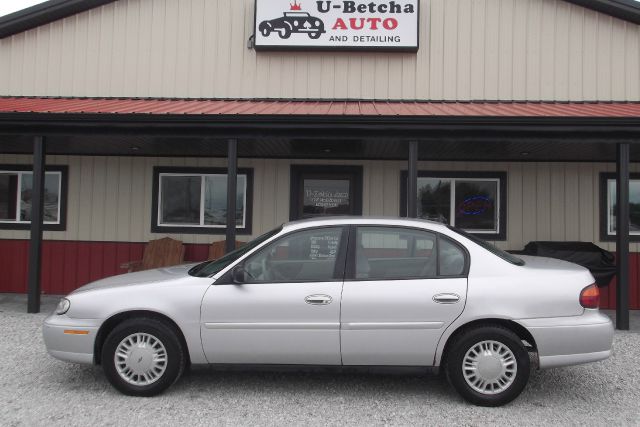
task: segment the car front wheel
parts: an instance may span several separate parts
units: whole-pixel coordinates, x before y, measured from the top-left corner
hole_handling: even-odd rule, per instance
[[[102,351],[102,362],[105,375],[113,386],[124,394],[136,396],[153,396],[162,392],[178,380],[182,373],[186,363],[184,351],[181,342],[173,328],[158,320],[149,318],[128,319],[118,325],[106,338]]]
[[[451,344],[446,362],[446,368],[447,376],[450,382],[463,398],[472,403],[482,406],[501,406],[513,400],[522,392],[528,381],[530,370],[530,361],[528,353],[519,337],[510,330],[497,325],[473,328],[461,333]]]

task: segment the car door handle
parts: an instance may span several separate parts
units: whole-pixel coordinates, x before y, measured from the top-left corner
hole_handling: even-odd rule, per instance
[[[332,297],[328,295],[321,295],[318,294],[314,295],[310,295],[305,298],[305,302],[308,304],[315,305],[327,305],[331,303],[332,301]]]
[[[443,294],[438,294],[434,296],[433,297],[433,301],[437,303],[446,304],[452,304],[456,303],[460,300],[460,296],[456,294],[450,293],[441,293]]]

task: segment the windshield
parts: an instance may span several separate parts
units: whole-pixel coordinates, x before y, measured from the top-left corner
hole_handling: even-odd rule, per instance
[[[206,261],[191,268],[188,272],[189,275],[197,277],[208,277],[217,273],[254,248],[278,233],[282,230],[282,226],[279,227],[264,234],[255,239],[215,260]]]
[[[448,228],[457,233],[472,241],[487,250],[506,261],[515,265],[522,266],[526,263],[521,259],[515,256],[496,247],[490,243],[482,239],[468,233],[460,229],[451,226],[447,226]]]

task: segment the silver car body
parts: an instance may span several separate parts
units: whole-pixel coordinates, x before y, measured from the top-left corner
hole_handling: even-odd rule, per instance
[[[342,365],[439,366],[447,340],[459,328],[472,322],[493,319],[508,320],[527,329],[535,341],[540,369],[604,360],[610,356],[613,334],[612,321],[597,310],[582,308],[578,299],[581,290],[595,281],[588,270],[574,264],[549,258],[523,257],[525,266],[511,264],[441,224],[421,220],[344,217],[293,222],[284,225],[281,231],[211,277],[194,277],[187,274],[191,265],[121,275],[97,281],[80,288],[69,295],[70,310],[62,315],[53,314],[45,320],[43,330],[46,347],[52,356],[69,362],[94,363],[95,340],[102,325],[113,316],[132,311],[157,313],[173,321],[183,334],[192,364],[222,363]],[[372,225],[420,228],[446,235],[466,248],[470,258],[468,278],[417,279],[361,282],[356,280],[323,282],[216,285],[218,280],[238,263],[271,242],[292,231],[330,225]],[[305,299],[316,294],[332,302],[321,305],[306,304]],[[444,304],[435,300],[441,295],[459,297],[456,303]]]

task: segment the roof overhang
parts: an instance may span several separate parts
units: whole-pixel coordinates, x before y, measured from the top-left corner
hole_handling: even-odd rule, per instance
[[[0,152],[29,154],[34,135],[47,136],[49,154],[82,155],[160,156],[194,156],[225,157],[227,138],[239,140],[238,152],[241,157],[260,158],[288,158],[405,159],[408,140],[420,141],[420,158],[433,160],[614,161],[615,144],[621,142],[637,142],[640,134],[640,103],[456,102],[306,101],[292,100],[95,99],[58,98],[0,98]],[[640,155],[640,144],[633,144],[632,154],[635,159]]]
[[[627,21],[637,24],[640,24],[640,3],[634,0],[565,0],[567,1],[586,8],[590,9]]]
[[[640,103],[476,102],[417,102],[312,100],[197,99],[51,98],[5,97],[0,99],[0,133],[28,135],[33,134],[69,134],[80,133],[166,135],[216,135],[221,137],[250,138],[264,135],[290,137],[312,135],[317,138],[409,138],[442,137],[454,132],[476,136],[492,133],[532,135],[543,136],[547,133],[564,134],[574,138],[636,138],[640,129]]]

